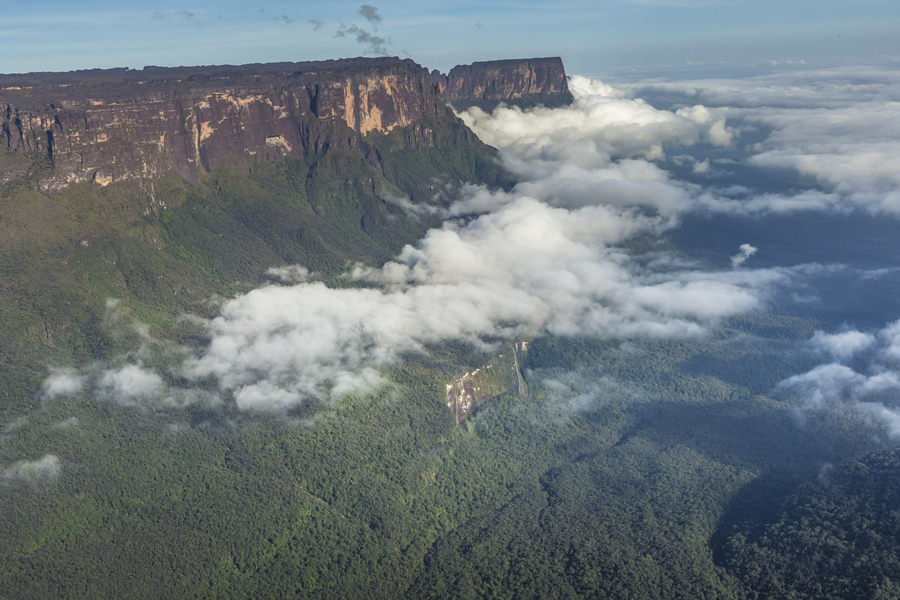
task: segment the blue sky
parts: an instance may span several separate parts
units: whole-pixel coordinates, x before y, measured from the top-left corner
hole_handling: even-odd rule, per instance
[[[474,2],[432,3],[370,0],[380,22],[369,21],[360,11],[360,1],[302,2],[167,1],[154,3],[92,0],[77,3],[49,0],[38,3],[9,3],[0,22],[0,39],[6,49],[0,70],[10,72],[124,66],[214,64],[322,59],[373,54],[371,44],[357,41],[359,31],[384,39],[383,47],[389,55],[408,56],[428,67],[446,70],[455,64],[495,58],[562,55],[569,71],[597,75],[634,68],[663,70],[706,65],[735,67],[804,61],[809,64],[886,63],[900,65],[900,4],[895,0],[620,0],[533,2]]]

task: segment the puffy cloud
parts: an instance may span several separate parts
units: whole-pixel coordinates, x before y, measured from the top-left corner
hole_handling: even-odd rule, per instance
[[[0,475],[3,480],[10,482],[25,482],[29,483],[50,482],[57,480],[61,472],[61,462],[59,458],[52,454],[47,454],[40,458],[32,461],[26,460],[20,460],[5,468]]]
[[[847,360],[859,353],[872,347],[876,342],[876,337],[871,334],[853,330],[849,330],[840,333],[828,334],[822,331],[816,331],[809,343],[816,350],[840,360]]]
[[[97,384],[97,389],[103,395],[115,399],[124,404],[137,404],[152,398],[157,398],[165,392],[166,386],[161,376],[136,364],[128,364],[122,367],[104,370],[100,375]]]
[[[560,334],[610,336],[681,336],[702,334],[704,325],[724,316],[759,306],[759,297],[746,282],[721,280],[717,273],[674,273],[660,281],[655,273],[638,275],[626,254],[609,246],[642,229],[642,219],[603,205],[570,210],[551,206],[529,198],[520,198],[465,223],[451,223],[429,232],[416,246],[407,246],[396,258],[379,269],[358,269],[354,276],[376,286],[362,289],[334,289],[318,283],[260,288],[224,304],[219,315],[208,323],[209,344],[202,354],[186,362],[186,373],[195,380],[213,376],[245,408],[287,408],[311,397],[336,397],[365,390],[381,381],[377,369],[407,352],[423,350],[429,344],[456,338],[482,346],[492,339],[545,330]]]
[[[797,400],[800,411],[832,414],[840,418],[848,414],[859,417],[892,439],[900,439],[900,358],[896,344],[900,338],[900,320],[873,334],[850,330],[834,334],[817,331],[808,344],[815,349],[830,355],[835,361],[820,365],[804,373],[790,377],[779,383],[775,392]],[[847,365],[854,360],[855,366]]]
[[[730,258],[732,267],[735,268],[739,267],[758,251],[758,248],[748,243],[744,243],[739,246],[739,252]]]
[[[75,369],[50,367],[50,374],[43,382],[41,388],[41,395],[48,399],[54,399],[59,396],[72,395],[81,391],[84,385],[84,376]]]
[[[500,148],[502,161],[520,180],[514,191],[554,205],[572,208],[600,204],[649,209],[666,218],[666,225],[672,225],[677,215],[699,206],[696,196],[703,195],[696,185],[674,179],[661,165],[668,148],[683,148],[702,142],[718,145],[730,145],[732,133],[725,125],[724,113],[697,105],[672,111],[659,109],[638,98],[627,97],[626,91],[576,75],[569,83],[576,101],[568,107],[523,109],[501,106],[489,114],[474,106],[459,115],[485,142]],[[462,201],[484,207],[510,200],[508,195],[480,195]],[[705,197],[705,206],[720,206],[729,211],[731,206],[713,197]],[[454,209],[458,214],[466,212],[463,206]]]
[[[562,164],[590,168],[603,167],[618,159],[629,158],[657,159],[663,156],[665,145],[690,145],[704,139],[717,143],[730,143],[730,135],[725,128],[723,115],[699,105],[676,111],[659,110],[639,98],[629,98],[622,91],[602,83],[574,75],[569,84],[576,101],[571,106],[558,108],[540,108],[525,110],[515,107],[498,107],[490,115],[477,108],[471,108],[459,115],[486,143],[502,148],[504,163],[517,174],[527,179],[544,176]]]
[[[722,79],[627,85],[622,87],[630,94],[646,95],[660,102],[692,105],[675,111],[681,114],[702,115],[696,104],[715,106],[716,115],[723,115],[732,126],[724,136],[710,130],[706,136],[724,142],[735,137],[734,131],[745,134],[745,155],[738,158],[743,165],[768,169],[788,169],[816,180],[821,195],[818,202],[809,202],[809,196],[798,201],[762,190],[755,194],[746,210],[770,209],[777,212],[812,209],[845,211],[853,207],[875,213],[900,213],[900,78],[895,70],[856,67],[840,69],[799,71],[739,79]],[[808,195],[809,189],[798,192]]]
[[[887,326],[879,332],[878,337],[882,345],[882,351],[885,357],[892,360],[900,361],[900,320],[899,320]]]
[[[776,111],[760,111],[751,117],[775,129],[759,147],[759,152],[750,158],[750,164],[793,169],[816,179],[824,186],[857,205],[872,212],[900,213],[900,102],[858,103],[844,108],[817,108]]]

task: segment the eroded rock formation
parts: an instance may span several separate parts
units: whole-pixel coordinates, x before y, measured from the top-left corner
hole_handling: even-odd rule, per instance
[[[563,105],[572,101],[562,60],[558,57],[518,59],[479,62],[454,67],[445,78],[433,72],[432,79],[437,82],[443,98],[458,109],[474,105],[489,109],[501,102],[523,105],[543,104],[549,106]]]

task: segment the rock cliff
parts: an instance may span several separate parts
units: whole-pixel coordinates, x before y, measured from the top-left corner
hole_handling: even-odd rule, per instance
[[[511,393],[526,397],[528,392],[523,373],[527,364],[528,342],[521,340],[515,342],[507,351],[498,355],[494,360],[460,376],[446,385],[446,404],[453,414],[458,424],[462,423],[477,407],[494,397],[506,393]]]
[[[459,110],[474,105],[489,109],[501,102],[519,105],[543,104],[549,106],[568,104],[572,101],[562,60],[558,57],[521,59],[480,62],[453,67],[446,77],[432,71],[432,80],[436,82],[444,99]]]
[[[569,99],[562,62],[559,58],[497,61],[454,67],[448,76],[432,73],[406,58],[360,58],[312,62],[195,67],[92,70],[0,76],[0,185],[27,174],[38,161],[48,168],[39,179],[43,190],[58,189],[72,183],[92,182],[104,187],[115,181],[156,178],[171,170],[192,181],[218,168],[249,169],[255,161],[275,161],[289,156],[310,162],[333,147],[348,148],[363,155],[374,167],[379,165],[380,155],[367,136],[396,132],[391,147],[419,149],[441,145],[458,146],[474,136],[445,107],[449,101],[457,107],[503,101],[559,104]]]
[[[3,109],[1,146],[9,153],[44,158],[53,171],[45,183],[52,188],[75,182],[93,181],[102,186],[117,180],[157,176],[171,168],[190,181],[218,167],[246,167],[255,160],[270,161],[289,156],[300,158],[335,144],[354,147],[377,160],[363,139],[371,132],[384,133],[437,119],[451,119],[426,70],[409,60],[383,58],[218,67],[119,69],[53,74],[0,75],[0,105]],[[25,169],[23,162],[0,156],[0,182],[8,181]],[[434,145],[434,140],[421,134],[405,137],[420,145]]]

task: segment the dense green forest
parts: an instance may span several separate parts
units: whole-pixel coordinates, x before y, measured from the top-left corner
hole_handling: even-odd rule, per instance
[[[815,432],[801,431],[788,406],[712,376],[685,374],[683,367],[705,352],[703,343],[648,343],[635,346],[639,362],[623,354],[618,344],[544,337],[534,341],[530,354],[530,399],[507,393],[482,406],[464,427],[458,427],[443,404],[441,371],[465,368],[452,354],[407,362],[391,374],[392,384],[375,397],[349,399],[305,422],[243,415],[227,408],[135,410],[82,397],[52,403],[5,428],[0,463],[52,452],[66,464],[57,480],[6,485],[2,536],[5,566],[0,584],[7,597],[397,597],[507,597],[713,598],[782,597],[778,572],[794,574],[800,582],[783,584],[804,593],[803,578],[859,557],[853,550],[834,558],[828,541],[816,536],[811,543],[790,516],[802,509],[801,528],[817,531],[834,514],[818,499],[806,508],[808,490],[824,457],[838,463],[876,446],[846,448],[841,423],[822,423]],[[841,507],[848,491],[868,503],[869,513],[846,507],[858,521],[845,525],[853,533],[869,527],[867,552],[892,552],[897,519],[875,523],[894,513],[889,494],[896,494],[896,481],[859,467],[846,484],[836,469],[825,497]],[[785,501],[784,515],[766,526],[759,507],[778,507]],[[877,589],[890,590],[890,563]],[[593,399],[585,405],[576,398],[589,385]],[[749,510],[738,505],[743,496],[755,500]],[[803,571],[795,570],[794,555],[803,555]],[[809,543],[828,545],[810,553]],[[883,494],[868,498],[871,485]]]
[[[83,366],[154,344],[159,356],[201,343],[200,332],[184,314],[210,316],[217,308],[209,299],[230,296],[265,282],[267,267],[298,263],[337,287],[349,262],[379,265],[435,222],[389,201],[393,194],[432,201],[436,186],[472,181],[508,184],[488,148],[470,141],[421,153],[387,152],[394,142],[387,136],[369,141],[385,154],[381,171],[351,153],[259,165],[250,173],[218,171],[197,183],[165,178],[154,191],[167,207],[134,204],[147,193],[138,187],[75,185],[62,192],[41,192],[33,184],[38,170],[1,190],[0,375],[0,598],[421,598],[897,598],[898,457],[848,419],[796,419],[796,407],[770,393],[779,381],[816,364],[813,357],[789,351],[823,325],[823,319],[771,308],[721,322],[707,338],[678,341],[608,340],[539,335],[531,342],[523,371],[529,394],[503,393],[483,404],[460,426],[445,404],[446,384],[456,376],[493,360],[508,339],[491,348],[454,344],[426,349],[384,369],[388,383],[372,394],[350,396],[287,416],[244,413],[232,404],[125,406],[83,392],[49,401],[39,391],[49,366]]]
[[[876,453],[836,467],[826,466],[816,480],[805,483],[785,500],[777,512],[768,519],[754,522],[732,534],[722,549],[724,564],[748,584],[754,598],[898,598],[900,593],[897,577],[900,572],[900,521],[898,513],[900,509],[900,454],[894,449]]]

